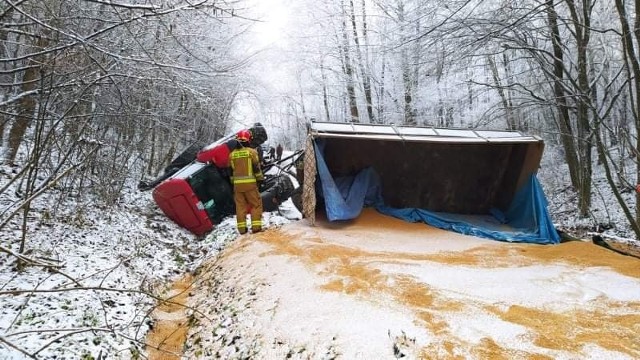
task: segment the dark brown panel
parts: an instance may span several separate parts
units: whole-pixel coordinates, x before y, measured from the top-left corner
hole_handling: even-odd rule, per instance
[[[528,155],[527,147],[533,143],[507,144],[460,144],[425,142],[386,141],[370,139],[336,138],[322,138],[326,142],[325,157],[328,167],[334,176],[355,175],[359,170],[372,165],[381,177],[385,202],[392,207],[416,207],[436,211],[470,214],[485,214],[493,207],[505,208],[509,204],[522,176],[524,162],[528,162],[528,168],[533,167],[532,161],[525,161]]]

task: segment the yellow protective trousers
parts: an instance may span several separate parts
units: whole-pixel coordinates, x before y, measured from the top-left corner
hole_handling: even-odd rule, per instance
[[[263,210],[262,201],[257,187],[254,183],[254,186],[248,190],[234,188],[234,197],[236,209],[237,223],[238,231],[242,234],[246,233],[247,229],[247,221],[246,217],[249,209],[250,209],[251,221],[251,227],[253,232],[258,232],[262,230],[262,214]]]

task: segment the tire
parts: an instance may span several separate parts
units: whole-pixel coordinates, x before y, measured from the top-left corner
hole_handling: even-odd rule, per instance
[[[263,211],[270,212],[278,209],[279,205],[291,197],[295,190],[291,179],[286,175],[281,175],[267,181],[272,186],[270,186],[261,192],[261,196],[263,204]]]
[[[293,203],[297,210],[301,213],[303,213],[302,191],[302,186],[300,186],[294,190],[294,192],[291,197]]]

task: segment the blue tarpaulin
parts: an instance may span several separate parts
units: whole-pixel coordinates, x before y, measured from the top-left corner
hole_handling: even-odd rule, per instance
[[[364,206],[374,206],[383,205],[379,178],[376,172],[370,167],[362,170],[354,177],[341,177],[334,179],[330,173],[322,155],[323,151],[323,142],[314,141],[317,163],[317,168],[321,181],[321,193],[325,204],[327,217],[330,221],[354,219],[360,214]]]
[[[393,208],[385,205],[382,196],[380,179],[374,169],[370,167],[364,169],[354,176],[333,178],[323,158],[323,142],[314,141],[318,173],[320,179],[321,193],[324,200],[327,217],[330,221],[355,219],[365,206],[372,206],[382,213],[411,222],[423,222],[442,229],[450,230],[464,234],[504,241],[546,244],[558,244],[560,239],[553,225],[547,209],[547,202],[542,188],[535,175],[531,175],[530,179],[515,195],[505,214],[498,209],[492,209],[488,215],[468,215],[436,212],[415,208]]]

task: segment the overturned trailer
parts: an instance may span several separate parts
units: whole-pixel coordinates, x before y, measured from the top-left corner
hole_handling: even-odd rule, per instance
[[[412,221],[423,221],[439,227],[500,240],[548,243],[557,243],[559,239],[548,215],[544,195],[535,177],[543,154],[544,144],[541,138],[514,131],[495,131],[367,124],[313,122],[310,126],[305,159],[303,214],[313,222],[316,208],[324,208],[329,220],[347,220],[358,215],[363,206],[370,205],[385,213]]]

